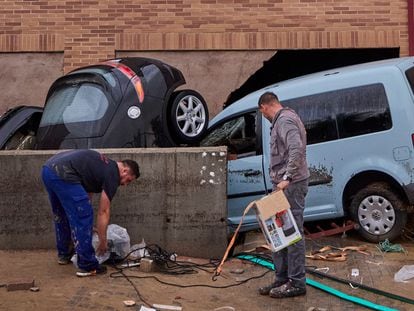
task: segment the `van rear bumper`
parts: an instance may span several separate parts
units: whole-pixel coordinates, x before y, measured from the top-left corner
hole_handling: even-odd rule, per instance
[[[409,212],[413,212],[414,210],[414,183],[409,183],[411,184],[403,185],[403,189],[405,193],[408,200],[409,205],[407,208]]]

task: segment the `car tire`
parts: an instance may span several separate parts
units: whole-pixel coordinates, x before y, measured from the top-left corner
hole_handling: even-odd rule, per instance
[[[170,115],[170,124],[173,135],[178,144],[193,144],[198,143],[205,133],[208,126],[208,107],[203,97],[197,92],[193,90],[183,90],[174,92],[171,98]]]
[[[371,183],[356,193],[351,202],[351,213],[356,224],[358,224],[358,231],[361,236],[368,241],[376,243],[387,239],[391,241],[396,238],[402,233],[407,221],[407,213],[405,210],[405,203],[401,198],[399,194],[386,183]]]

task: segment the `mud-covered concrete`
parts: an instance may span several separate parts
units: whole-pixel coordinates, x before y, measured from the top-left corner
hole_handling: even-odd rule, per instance
[[[264,267],[234,258],[230,258],[223,267],[223,271],[216,281],[212,281],[212,268],[206,269],[208,272],[197,269],[198,273],[183,275],[174,275],[158,272],[143,272],[141,268],[133,267],[123,271],[129,278],[129,282],[119,274],[114,275],[115,268],[108,266],[108,274],[86,279],[76,277],[73,265],[60,266],[56,261],[56,251],[52,250],[8,251],[0,250],[0,281],[6,284],[17,279],[35,279],[35,286],[40,288],[40,292],[20,291],[7,292],[6,288],[0,288],[0,310],[15,311],[30,311],[37,310],[46,311],[65,310],[88,311],[93,310],[120,311],[139,310],[139,305],[143,304],[131,283],[132,282],[143,299],[150,304],[162,304],[182,307],[183,311],[199,311],[228,310],[245,311],[307,311],[311,310],[344,311],[362,311],[373,310],[329,294],[308,284],[306,296],[282,299],[275,299],[257,294],[257,289],[272,282],[275,274],[269,271],[266,275],[259,277],[268,271]],[[340,262],[305,259],[307,266],[318,268],[332,276],[347,279],[351,277],[352,269],[359,269],[359,275],[351,280],[383,291],[413,299],[414,278],[405,283],[394,282],[394,275],[404,265],[412,264],[413,242],[399,241],[408,253],[380,253],[375,244],[368,244],[368,253],[349,252],[346,261]],[[408,311],[413,310],[414,305],[367,291],[357,287],[353,288],[345,284],[307,274],[307,278],[346,294],[366,300],[384,307],[375,310],[393,310]],[[360,246],[366,242],[349,236],[345,238],[337,236],[307,241],[307,254],[324,246],[331,245],[337,247]],[[248,236],[250,243],[239,249],[248,250],[265,243],[262,233],[258,232],[255,237]],[[190,263],[207,264],[208,260],[178,256],[182,264]],[[138,306],[130,308],[124,307],[123,300],[135,300]],[[253,277],[257,277],[233,287],[223,288],[212,288],[211,286],[222,287],[236,284]],[[171,285],[158,283],[152,276]],[[187,288],[172,286],[180,286],[187,285]],[[195,287],[189,285],[205,285]]]
[[[124,149],[107,149],[102,151],[111,158],[115,160],[130,158],[137,161],[140,165],[141,177],[128,186],[119,188],[111,207],[111,222],[126,228],[132,240],[139,243],[143,237],[147,243],[155,243],[168,250],[172,250],[182,255],[201,257],[220,257],[225,249],[227,232],[225,221],[227,217],[226,198],[226,149],[222,147],[204,148]],[[56,151],[0,151],[0,170],[2,174],[0,181],[0,249],[54,248],[54,235],[51,211],[46,193],[40,178],[41,165]],[[99,195],[95,195],[93,206],[97,206]]]
[[[38,106],[43,107],[48,90],[54,80],[63,75],[63,53],[0,53],[0,83],[1,87],[0,98],[0,115],[4,113],[7,109],[21,105]]]

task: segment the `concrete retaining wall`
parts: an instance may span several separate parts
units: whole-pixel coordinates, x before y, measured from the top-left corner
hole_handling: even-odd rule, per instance
[[[183,255],[208,258],[221,257],[226,247],[226,225],[227,212],[226,203],[226,149],[222,147],[205,148],[127,149],[109,149],[100,150],[114,160],[131,158],[140,164],[141,177],[127,187],[119,187],[111,207],[111,222],[126,228],[131,238],[131,244],[139,243],[143,237],[147,244],[155,243],[168,251]],[[41,166],[55,151],[0,151],[0,158],[0,245],[0,249],[55,248],[55,239],[51,211],[47,195],[40,177]],[[95,195],[94,204],[96,210],[99,195]]]

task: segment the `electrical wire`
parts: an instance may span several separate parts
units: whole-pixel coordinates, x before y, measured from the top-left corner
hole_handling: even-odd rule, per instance
[[[203,284],[199,284],[183,285],[164,281],[155,276],[143,276],[129,275],[125,275],[123,272],[122,275],[116,275],[120,272],[119,271],[111,273],[109,277],[115,278],[119,278],[124,277],[142,279],[154,279],[160,283],[166,285],[182,288],[186,288],[201,287],[217,289],[222,289],[234,287],[244,284],[252,280],[261,278],[263,277],[270,272],[273,272],[270,270],[266,270],[265,272],[259,275],[248,278],[247,279],[230,284],[221,286],[214,286]],[[125,268],[123,269],[127,269],[129,268]]]
[[[124,270],[134,268],[132,267],[122,267],[118,265],[128,259],[130,255],[137,251],[144,251],[145,257],[149,257],[155,261],[160,272],[167,274],[173,275],[194,274],[201,270],[212,274],[219,263],[219,259],[210,259],[208,263],[202,264],[198,264],[191,262],[176,260],[177,256],[175,253],[170,253],[155,244],[132,250],[125,257],[118,259],[110,258],[108,262],[116,271],[108,275],[112,278],[125,278],[133,287],[140,301],[149,307],[153,306],[143,297],[138,288],[134,283],[132,279],[153,279],[161,284],[171,286],[182,288],[191,288],[200,287],[218,289],[224,289],[239,286],[252,280],[262,278],[272,270],[267,270],[263,273],[231,284],[219,286],[213,286],[205,284],[199,284],[183,285],[164,281],[155,276],[146,276],[128,275],[124,273]]]
[[[145,299],[143,297],[134,283],[131,281],[130,276],[126,275],[122,270],[114,267],[120,271],[114,272],[115,273],[120,273],[122,276],[124,278],[131,284],[135,291],[139,299],[145,304],[149,307],[152,307],[152,305]],[[113,273],[111,273],[110,278],[111,276]]]

